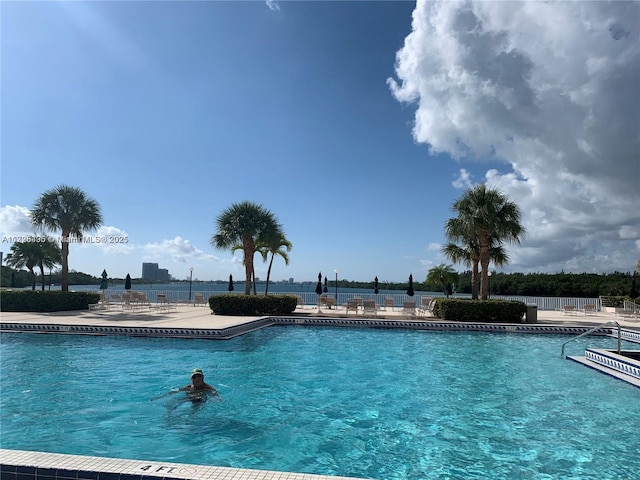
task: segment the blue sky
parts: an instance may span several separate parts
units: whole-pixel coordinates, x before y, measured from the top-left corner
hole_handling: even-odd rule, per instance
[[[640,257],[640,132],[638,4],[479,2],[2,2],[0,231],[5,255],[14,236],[31,233],[27,212],[41,193],[62,183],[79,187],[101,204],[105,226],[89,235],[127,236],[127,244],[71,245],[70,268],[96,275],[106,268],[110,276],[141,275],[141,262],[156,262],[177,278],[187,278],[191,266],[197,279],[244,278],[241,255],[214,249],[209,245],[218,213],[236,201],[252,200],[275,212],[293,246],[288,267],[276,259],[272,279],[314,280],[318,271],[352,280],[405,281],[409,274],[422,281],[430,267],[447,261],[440,253],[451,205],[471,185],[484,182],[503,191],[522,208],[528,234],[522,246],[508,248],[512,263],[502,271],[537,272],[588,272],[631,271]],[[266,265],[256,262],[256,276],[266,277]],[[554,18],[567,22],[560,29]]]

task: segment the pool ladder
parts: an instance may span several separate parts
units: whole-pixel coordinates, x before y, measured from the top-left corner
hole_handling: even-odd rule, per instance
[[[613,321],[608,321],[581,334],[563,343],[561,351],[561,358],[564,358],[564,351],[567,344],[584,336],[594,332],[598,330],[607,325],[614,324],[618,327],[617,342],[617,353],[620,354],[621,350],[621,329],[620,325],[617,321]]]

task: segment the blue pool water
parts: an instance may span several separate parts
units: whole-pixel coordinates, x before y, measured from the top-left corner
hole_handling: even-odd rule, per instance
[[[0,438],[2,447],[53,452],[351,476],[389,480],[420,480],[428,478],[491,478],[580,479],[635,478],[640,468],[640,394],[637,388],[559,357],[560,346],[568,337],[558,336],[342,329],[299,327],[271,327],[227,341],[187,340],[23,334],[3,334],[0,353]],[[193,367],[204,368],[207,381],[218,388],[222,399],[194,405],[183,401],[182,393],[154,400],[173,387],[184,386]],[[615,342],[607,338],[588,338],[585,344],[612,348]],[[579,342],[567,353],[575,354],[585,347]]]

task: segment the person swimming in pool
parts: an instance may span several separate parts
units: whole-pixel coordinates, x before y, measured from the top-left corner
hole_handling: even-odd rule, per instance
[[[208,397],[213,396],[219,397],[218,391],[212,386],[204,382],[204,374],[202,369],[197,368],[191,371],[191,383],[181,388],[174,388],[168,392],[159,396],[150,398],[151,401],[157,400],[176,393],[185,392],[186,396],[185,400],[194,402],[193,403],[205,401]]]
[[[185,391],[191,400],[196,401],[200,401],[207,397],[202,394],[209,394],[217,396],[218,394],[217,390],[212,386],[204,382],[204,374],[202,370],[196,367],[191,373],[191,383],[177,390],[179,391]]]

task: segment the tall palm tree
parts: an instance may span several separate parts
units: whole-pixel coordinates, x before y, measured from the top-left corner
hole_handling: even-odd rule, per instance
[[[265,262],[268,260],[269,253],[271,253],[267,274],[265,290],[265,297],[268,293],[268,290],[271,270],[275,256],[278,255],[284,259],[285,265],[289,266],[289,259],[288,252],[290,252],[292,248],[292,244],[285,236],[282,232],[277,232],[277,234],[267,239],[257,247]]]
[[[100,206],[93,198],[89,197],[79,188],[65,185],[60,185],[43,193],[37,200],[31,212],[31,217],[33,225],[39,228],[53,232],[61,231],[61,250],[62,254],[61,285],[62,291],[68,291],[69,275],[68,259],[70,242],[81,240],[85,232],[98,228],[103,222]]]
[[[465,239],[477,239],[478,251],[478,258],[481,269],[481,299],[486,300],[488,296],[488,274],[492,247],[501,246],[505,242],[519,244],[524,236],[525,230],[521,223],[521,215],[519,207],[506,196],[496,189],[486,187],[486,185],[479,185],[467,191],[460,199],[454,202],[452,209],[458,213],[459,225],[455,226],[455,231],[463,234]]]
[[[262,242],[282,229],[275,216],[271,211],[256,203],[246,201],[239,203],[233,204],[221,213],[216,220],[217,233],[212,236],[210,244],[215,248],[222,249],[232,249],[241,243],[244,254],[243,262],[246,274],[245,283],[245,294],[249,296],[251,289],[251,282],[254,269],[253,258],[256,251],[256,244]]]
[[[42,253],[42,251],[38,242],[15,242],[10,249],[10,253],[7,255],[6,260],[7,265],[18,269],[27,268],[32,277],[32,290],[36,290],[36,275],[34,269],[37,265]]]
[[[454,235],[458,218],[447,220],[446,229],[447,238],[451,241],[444,246],[442,250],[443,254],[449,259],[455,263],[459,263],[472,268],[472,277],[471,281],[472,287],[472,299],[478,299],[479,249],[477,238],[471,237],[466,239],[464,235]],[[492,245],[490,248],[490,258],[496,266],[502,266],[508,264],[509,258],[503,245],[496,245],[495,240],[492,240]],[[458,242],[462,245],[460,245],[454,242]]]

